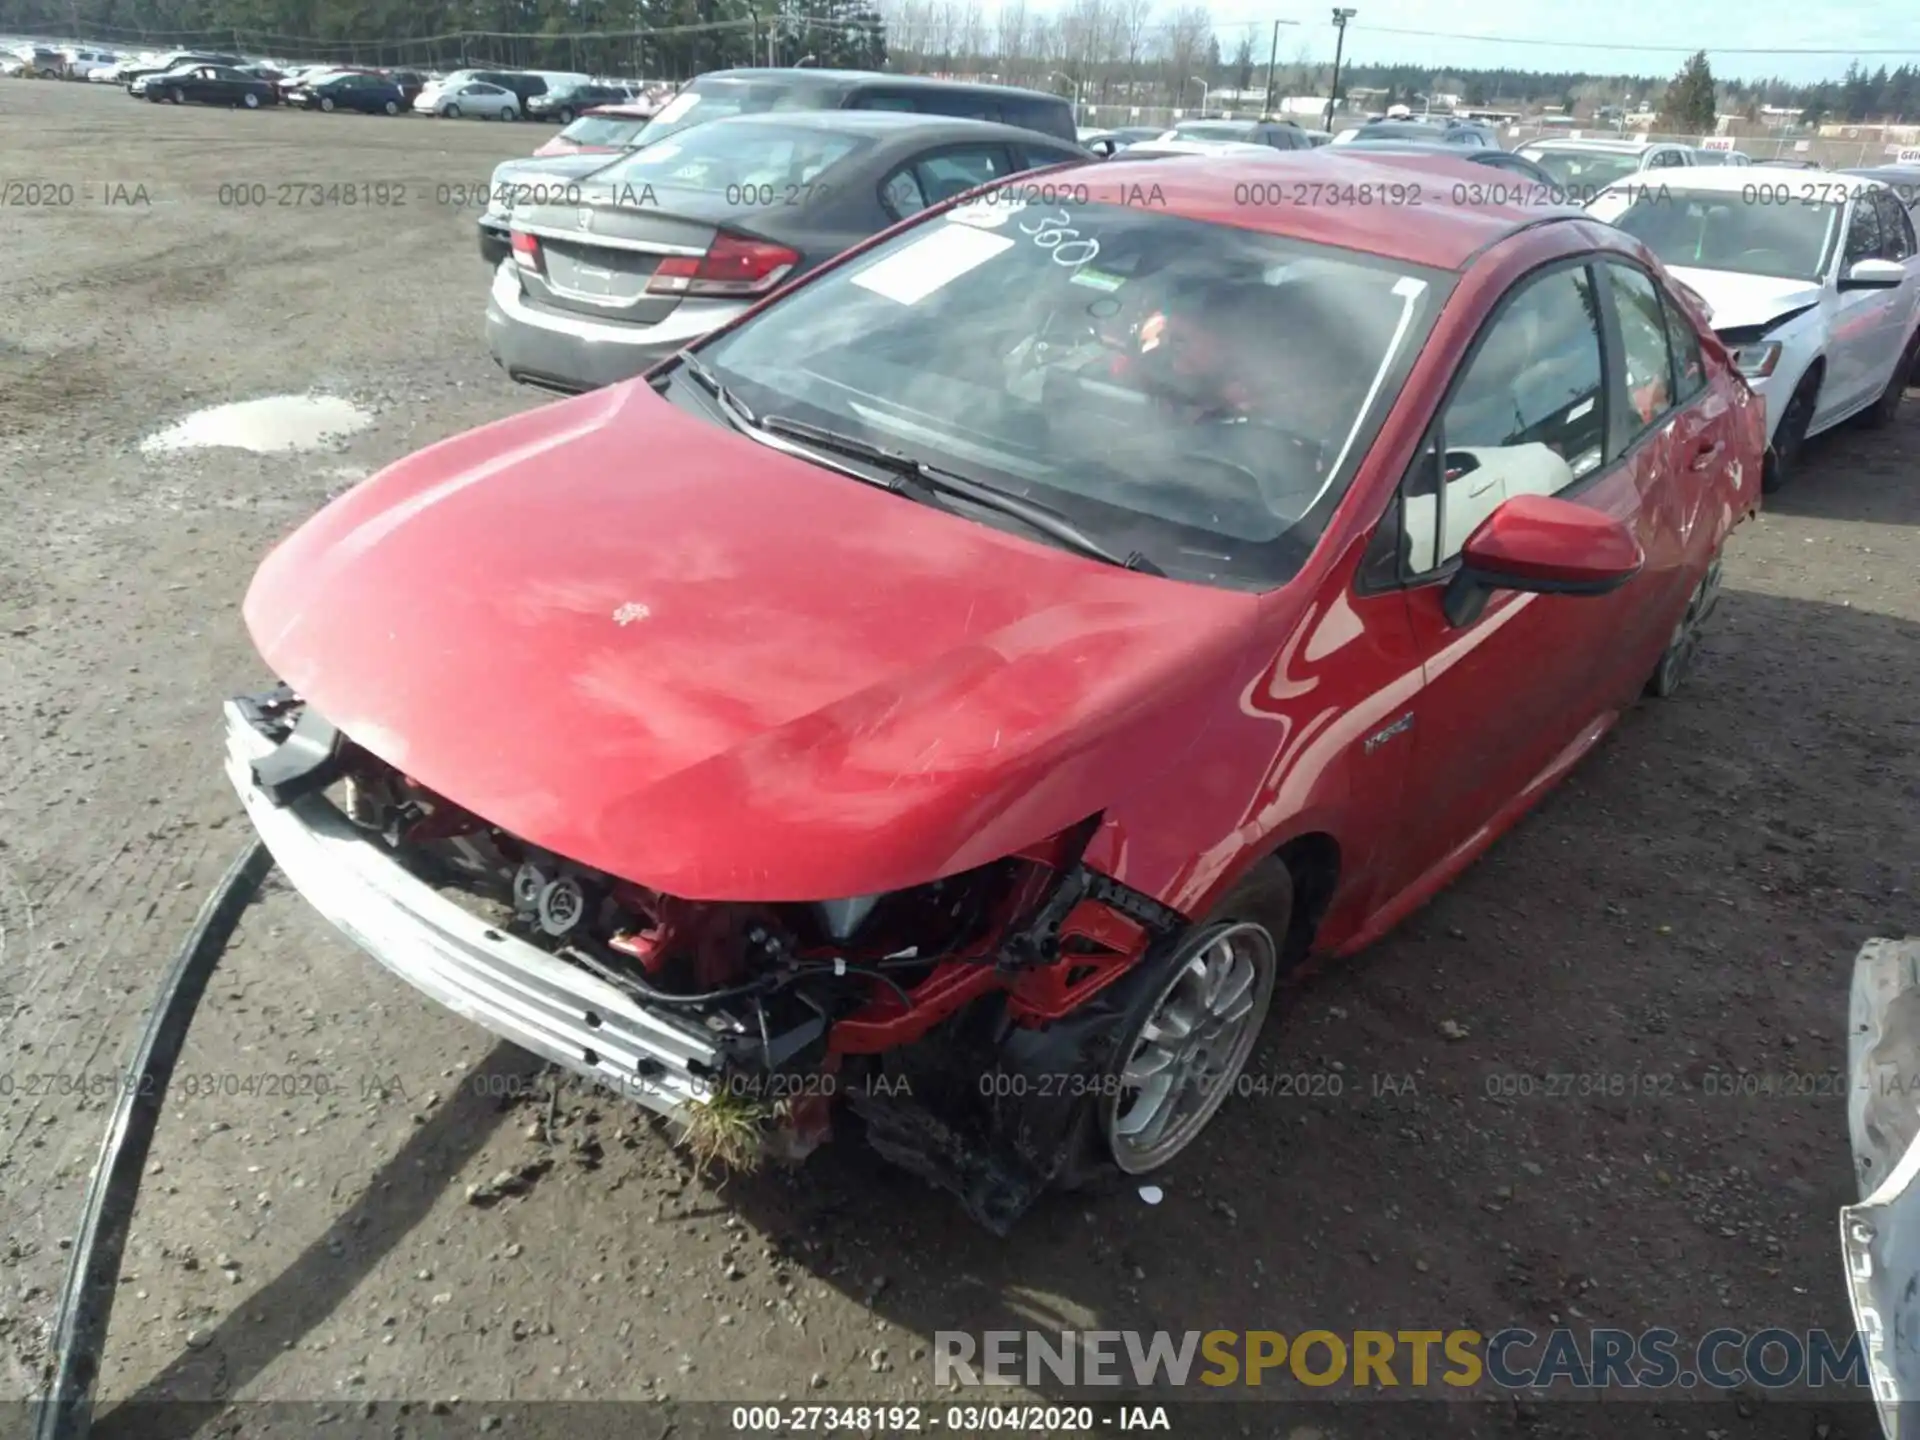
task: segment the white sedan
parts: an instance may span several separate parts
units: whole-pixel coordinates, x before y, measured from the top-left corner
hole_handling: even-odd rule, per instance
[[[448,90],[429,89],[422,91],[413,104],[415,111],[447,118],[468,117],[511,121],[518,118],[521,106],[520,97],[513,91],[482,81],[470,81]]]
[[[1609,186],[1587,204],[1588,212],[1631,233],[1656,254],[1673,276],[1705,301],[1715,333],[1727,345],[1751,388],[1766,399],[1770,435],[1764,486],[1774,491],[1792,475],[1805,439],[1857,416],[1871,426],[1892,420],[1920,349],[1920,252],[1913,221],[1892,188],[1871,179],[1821,171],[1771,171],[1763,167],[1691,167],[1635,176]]]

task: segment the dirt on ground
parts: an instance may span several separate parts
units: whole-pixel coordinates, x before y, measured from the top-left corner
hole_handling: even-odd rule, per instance
[[[195,1021],[144,1181],[101,1383],[101,1432],[134,1437],[370,1423],[369,1433],[581,1434],[579,1413],[525,1402],[649,1399],[623,1433],[652,1434],[686,1401],[976,1402],[934,1384],[935,1332],[1023,1328],[1306,1331],[1665,1326],[1693,1338],[1719,1326],[1848,1332],[1835,1212],[1853,1198],[1842,1073],[1851,958],[1868,936],[1920,934],[1920,395],[1889,431],[1836,431],[1728,556],[1726,600],[1682,696],[1640,706],[1555,794],[1444,896],[1367,954],[1323,975],[1268,1025],[1252,1074],[1319,1076],[1309,1097],[1257,1093],[1234,1100],[1148,1204],[1134,1186],[1047,1201],[1005,1242],[987,1237],[942,1196],[849,1147],[827,1147],[797,1172],[704,1179],[651,1121],[435,1007],[351,948],[276,878],[246,915]],[[58,1285],[116,1083],[163,968],[248,831],[221,770],[220,700],[264,681],[238,606],[262,553],[332,495],[418,446],[548,400],[505,381],[483,347],[485,273],[459,193],[544,137],[534,126],[142,105],[111,87],[0,82],[0,153],[7,156],[0,305],[0,1067],[0,1376],[14,1397],[39,1384]],[[1677,1394],[1622,1409],[1503,1396],[1416,1407],[1382,1400],[1314,1414],[1274,1402],[1316,1395],[1291,1381],[1216,1395],[1260,1404],[1178,1415],[1175,1432],[1265,1435],[1856,1435],[1867,1430],[1748,1391],[1720,1405]],[[315,454],[141,453],[140,439],[207,404],[312,390],[352,398],[375,416],[364,433]],[[127,1400],[207,1400],[212,1409],[134,1413]]]

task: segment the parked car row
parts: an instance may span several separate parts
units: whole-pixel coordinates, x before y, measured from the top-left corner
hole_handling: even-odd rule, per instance
[[[881,229],[940,202],[943,187],[971,188],[1025,169],[1114,155],[1112,162],[1206,157],[1244,162],[1284,159],[1305,132],[1284,122],[1188,121],[1156,136],[1077,132],[1074,147],[967,129],[981,120],[935,125],[925,118],[979,104],[966,85],[921,81],[922,118],[881,125],[838,108],[808,115],[787,88],[816,82],[804,72],[759,72],[755,106],[708,104],[748,88],[737,73],[704,78],[648,125],[608,132],[627,155],[610,163],[597,146],[503,164],[479,227],[482,254],[496,269],[486,312],[490,348],[513,378],[563,392],[590,389],[639,374],[771,290]],[[1719,163],[1726,153],[1627,141],[1543,140],[1508,153],[1478,127],[1393,118],[1343,132],[1321,155],[1468,166],[1482,178],[1452,193],[1522,203],[1579,204],[1640,240],[1701,303],[1748,388],[1766,403],[1765,484],[1775,489],[1794,473],[1805,439],[1852,417],[1889,417],[1920,364],[1920,274],[1909,204],[1920,199],[1920,182],[1901,189],[1892,173],[1769,181],[1765,169]],[[847,78],[827,97],[856,110],[897,83],[889,77]],[[924,157],[939,154],[937,187]]]

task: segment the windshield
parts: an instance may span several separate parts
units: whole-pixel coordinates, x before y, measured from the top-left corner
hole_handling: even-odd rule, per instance
[[[594,181],[638,188],[653,185],[686,190],[740,193],[748,187],[757,187],[764,195],[769,189],[788,203],[799,203],[798,187],[811,186],[830,166],[873,143],[869,139],[773,122],[746,121],[736,124],[694,127],[669,139],[648,144],[593,174]]]
[[[1196,122],[1184,122],[1175,126],[1170,133],[1176,138],[1202,140],[1244,140],[1253,133],[1253,127],[1251,123],[1223,121],[1200,121]]]
[[[851,264],[823,275],[699,352],[751,410],[840,430],[1055,508],[1118,554],[1139,551],[1172,576],[1259,590],[1285,582],[1304,561],[1354,474],[1454,279],[1352,252],[1116,204],[1026,207],[1000,190],[898,236]]]
[[[1608,185],[1637,173],[1640,167],[1639,154],[1524,148],[1517,153],[1536,163],[1567,191],[1590,197]]]
[[[638,118],[588,115],[579,118],[560,132],[560,138],[577,145],[588,147],[624,148],[632,144],[647,122]]]
[[[710,77],[696,80],[668,101],[642,132],[641,140],[645,145],[709,120],[744,114],[837,108],[839,92],[825,85],[797,85],[787,80],[747,81]]]
[[[1739,191],[1690,192],[1651,185],[1632,185],[1603,194],[1588,205],[1589,213],[1622,229],[1647,245],[1665,264],[1811,282],[1822,279],[1839,226],[1841,208],[1831,201],[1788,197],[1789,186],[1748,186]],[[1774,203],[1774,191],[1780,192],[1780,203]]]

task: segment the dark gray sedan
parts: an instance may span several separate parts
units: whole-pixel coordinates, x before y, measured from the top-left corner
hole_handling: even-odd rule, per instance
[[[511,255],[495,272],[486,318],[493,357],[516,381],[572,394],[629,379],[743,311],[785,282],[912,214],[1008,174],[1069,161],[1093,161],[1087,151],[1029,130],[994,123],[893,112],[836,111],[757,114],[716,120],[655,141],[580,180],[565,204],[515,203],[511,217]]]

